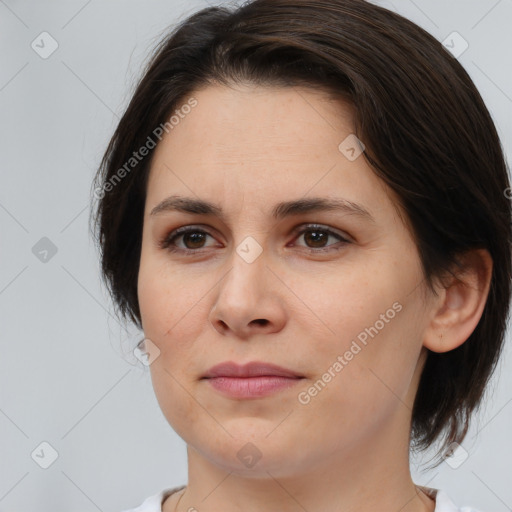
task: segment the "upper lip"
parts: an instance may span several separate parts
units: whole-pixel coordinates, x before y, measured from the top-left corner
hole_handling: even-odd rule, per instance
[[[204,374],[202,378],[224,377],[237,377],[241,378],[245,377],[266,376],[279,376],[291,378],[301,378],[302,376],[291,370],[270,363],[254,361],[241,365],[231,361],[227,361],[216,365],[211,368]]]

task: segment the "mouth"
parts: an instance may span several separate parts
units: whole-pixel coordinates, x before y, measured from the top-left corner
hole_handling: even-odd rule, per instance
[[[304,376],[292,370],[288,369],[269,363],[255,361],[243,365],[239,365],[233,362],[225,362],[211,368],[202,378],[208,382],[214,389],[231,398],[261,398],[294,386],[304,378]]]
[[[202,378],[233,377],[243,378],[260,377],[266,376],[271,377],[302,378],[302,375],[292,370],[270,363],[254,361],[241,365],[231,361],[227,361],[211,367],[209,371],[204,374]]]

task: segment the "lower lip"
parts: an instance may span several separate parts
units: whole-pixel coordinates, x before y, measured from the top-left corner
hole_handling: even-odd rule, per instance
[[[299,382],[302,378],[291,378],[279,376],[262,376],[260,377],[249,377],[245,378],[237,377],[216,377],[207,379],[211,386],[217,390],[231,397],[238,398],[255,398],[264,397],[293,386]]]

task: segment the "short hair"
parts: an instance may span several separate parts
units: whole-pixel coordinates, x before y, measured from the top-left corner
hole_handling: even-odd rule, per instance
[[[428,352],[413,406],[410,443],[414,448],[425,449],[442,438],[442,449],[465,438],[471,416],[478,407],[503,347],[511,293],[511,224],[510,187],[505,158],[494,123],[478,91],[462,65],[438,40],[414,23],[393,12],[363,0],[255,0],[236,7],[207,7],[182,21],[156,45],[130,101],[106,149],[94,181],[97,202],[93,230],[101,250],[101,271],[118,313],[141,327],[137,288],[147,181],[154,149],[136,163],[130,160],[138,149],[149,144],[158,127],[168,127],[173,110],[194,92],[211,85],[253,84],[284,87],[303,86],[323,91],[348,102],[354,107],[354,131],[365,147],[364,156],[374,173],[394,191],[420,255],[425,282],[434,292],[433,281],[460,265],[459,256],[472,249],[486,248],[494,260],[490,288],[483,314],[469,338],[456,349],[443,353]]]

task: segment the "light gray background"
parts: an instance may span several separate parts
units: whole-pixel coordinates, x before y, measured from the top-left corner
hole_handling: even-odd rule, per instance
[[[208,5],[207,1],[149,0],[30,1],[0,0],[0,144],[1,152],[0,175],[0,306],[1,336],[0,375],[0,510],[4,512],[49,511],[113,512],[138,505],[146,496],[187,481],[185,443],[170,429],[155,400],[148,371],[130,352],[141,334],[132,328],[128,333],[112,314],[112,308],[99,280],[98,255],[88,234],[88,204],[92,176],[119,116],[124,110],[146,54],[164,30],[194,11]],[[442,41],[455,30],[470,44],[459,59],[475,81],[494,118],[510,161],[512,146],[512,0],[398,0],[380,3],[407,16]],[[420,472],[414,462],[415,482],[446,490],[458,505],[471,504],[484,512],[512,510],[511,464],[512,376],[511,347],[508,341],[498,378],[494,378],[487,403],[463,446],[470,456],[456,470],[445,462],[432,472]],[[60,45],[53,54],[44,60],[30,46],[46,30]],[[31,250],[44,236],[50,239],[58,251],[44,263]],[[47,448],[35,450],[45,440],[58,452],[58,459],[46,470],[39,466],[50,453]]]

